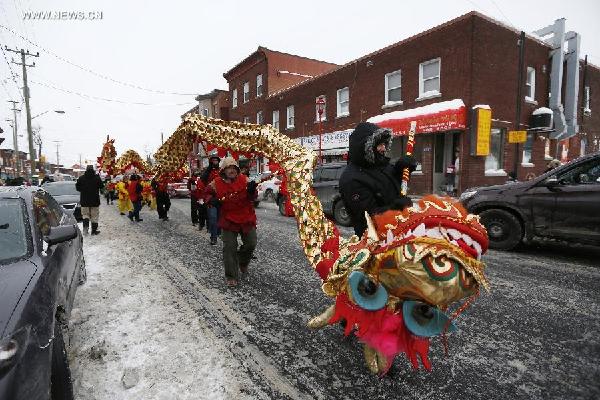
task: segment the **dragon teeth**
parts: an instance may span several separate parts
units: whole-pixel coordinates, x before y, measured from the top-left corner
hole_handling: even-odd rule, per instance
[[[433,238],[440,239],[444,239],[443,235],[442,234],[439,229],[440,228],[431,228],[426,231],[426,236]]]
[[[477,252],[478,256],[478,260],[479,259],[481,258],[482,250],[481,246],[477,241],[473,241],[472,246],[473,247],[474,247]]]
[[[454,239],[460,239],[462,236],[461,232],[455,229],[450,229],[452,228],[448,229],[447,230],[448,234]]]
[[[469,235],[465,234],[462,235],[462,239],[468,246],[472,246],[474,241]]]
[[[424,223],[422,223],[416,227],[412,234],[417,237],[421,237],[425,235],[426,233],[426,229]]]
[[[390,228],[389,230],[388,228],[387,232],[386,241],[386,245],[387,245],[391,244],[394,240],[394,235]]]

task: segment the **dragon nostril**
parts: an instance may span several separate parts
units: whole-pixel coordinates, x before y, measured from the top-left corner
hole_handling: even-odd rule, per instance
[[[365,277],[360,281],[360,282],[358,286],[358,290],[361,295],[366,296],[372,296],[377,290],[377,286],[374,282],[369,279]]]

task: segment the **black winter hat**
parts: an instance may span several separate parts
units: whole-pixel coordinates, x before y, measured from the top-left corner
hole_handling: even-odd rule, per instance
[[[360,122],[355,128],[349,138],[349,161],[362,166],[371,166],[377,164],[377,158],[375,154],[375,147],[381,143],[385,143],[387,148],[389,149],[391,142],[391,130],[384,128],[382,128],[375,124],[367,122]]]

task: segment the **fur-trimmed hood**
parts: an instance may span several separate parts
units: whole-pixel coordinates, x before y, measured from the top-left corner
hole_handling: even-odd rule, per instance
[[[384,164],[390,159],[381,156],[377,157],[375,153],[375,149],[380,143],[385,143],[388,152],[391,145],[392,135],[390,130],[368,122],[361,122],[356,127],[349,137],[349,152],[348,157],[349,161],[363,167],[373,167],[383,162]]]

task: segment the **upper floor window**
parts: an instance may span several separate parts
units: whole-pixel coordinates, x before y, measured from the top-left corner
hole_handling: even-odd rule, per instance
[[[250,93],[249,82],[245,82],[243,86],[243,102],[246,103],[249,101],[250,97]]]
[[[294,127],[295,122],[294,117],[294,107],[293,105],[289,105],[288,107],[287,105],[287,126],[285,126],[289,129],[293,129]]]
[[[326,97],[325,95],[321,95],[316,98],[315,103],[315,122],[324,121],[326,121]],[[322,111],[320,116],[319,114],[319,110],[321,109]],[[318,103],[321,98],[322,100],[321,104]]]
[[[232,95],[232,108],[236,108],[238,104],[238,93],[237,89],[234,89]]]
[[[421,63],[419,67],[419,99],[435,97],[441,94],[440,84],[441,66],[441,58],[437,58]]]
[[[584,109],[583,111],[585,115],[587,115],[591,114],[590,95],[590,89],[589,85],[584,87],[584,92],[583,101]]]
[[[256,117],[256,123],[262,125],[264,123],[263,112],[262,110],[261,110],[257,112]]]
[[[272,126],[277,130],[279,130],[280,117],[279,116],[279,110],[274,110],[272,114]]]
[[[402,71],[398,70],[385,75],[385,105],[401,104],[401,72]]]
[[[256,96],[257,98],[263,95],[263,78],[262,74],[258,74],[256,78]]]
[[[534,102],[535,100],[535,68],[531,67],[528,67],[527,70],[526,89],[525,100],[527,101]]]
[[[201,112],[202,115],[206,117],[210,116],[209,115],[209,110],[207,108],[203,108]]]
[[[349,88],[345,87],[337,91],[337,117],[341,117],[349,115]]]
[[[486,175],[495,173],[503,170],[503,153],[504,155],[503,147],[505,130],[504,128],[500,129],[492,128],[490,138],[490,153],[486,156],[485,161],[485,171]]]

